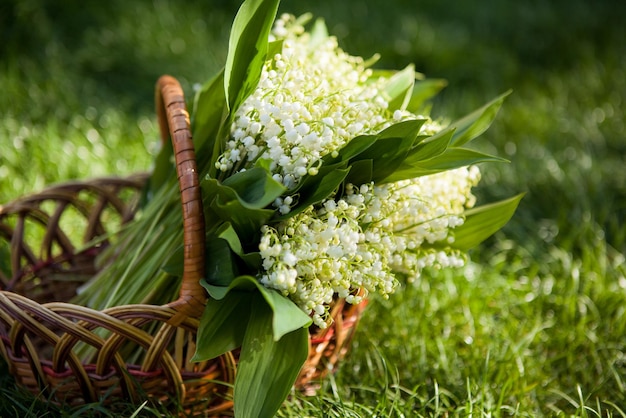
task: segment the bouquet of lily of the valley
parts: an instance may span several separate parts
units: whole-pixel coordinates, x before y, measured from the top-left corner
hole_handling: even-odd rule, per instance
[[[206,219],[207,266],[202,284],[210,296],[198,329],[196,360],[208,359],[240,347],[239,367],[234,389],[235,413],[245,416],[274,413],[288,393],[308,353],[308,326],[325,327],[330,322],[329,306],[339,298],[353,305],[374,294],[387,298],[405,281],[419,280],[423,269],[463,266],[467,251],[502,227],[514,212],[520,197],[476,208],[472,188],[481,179],[477,163],[503,160],[464,146],[487,129],[504,99],[505,94],[456,122],[446,123],[429,118],[427,101],[445,85],[440,80],[423,80],[411,65],[400,71],[373,69],[377,56],[367,60],[344,53],[319,19],[305,30],[309,17],[282,16],[276,20],[278,0],[248,0],[242,5],[233,24],[225,68],[196,92],[191,118]],[[157,159],[140,215],[127,229],[111,265],[79,295],[83,302],[98,307],[142,302],[165,303],[176,291],[182,266],[180,215],[176,177],[171,161],[171,148],[165,146]]]

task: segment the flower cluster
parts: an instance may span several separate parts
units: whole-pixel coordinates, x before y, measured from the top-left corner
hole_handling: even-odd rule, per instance
[[[416,278],[425,267],[460,267],[464,261],[463,255],[457,251],[441,249],[428,245],[440,242],[446,243],[454,238],[450,230],[463,223],[462,213],[466,206],[474,203],[470,190],[479,180],[478,170],[473,167],[458,169],[425,177],[377,186],[372,184],[357,186],[347,184],[345,195],[337,200],[329,199],[294,216],[274,228],[264,226],[260,247],[264,270],[260,278],[261,283],[288,296],[306,312],[312,312],[314,324],[325,328],[329,304],[335,295],[351,303],[357,303],[370,292],[376,292],[386,297],[397,287],[396,273],[404,273],[410,278]]]
[[[379,131],[391,123],[412,115],[399,111],[391,113],[380,87],[387,81],[383,78],[374,79],[363,58],[348,55],[338,47],[336,37],[327,37],[322,40],[314,40],[290,15],[283,15],[275,24],[273,36],[282,39],[282,51],[274,56],[264,68],[257,89],[237,111],[231,129],[231,138],[226,144],[227,148],[216,163],[216,168],[226,175],[253,165],[259,158],[269,160],[270,170],[276,179],[288,188],[294,188],[303,176],[316,174],[322,157],[336,151],[357,135]]]
[[[345,185],[341,195],[331,196],[278,224],[262,228],[259,248],[263,263],[259,276],[260,283],[287,296],[306,312],[311,313],[315,324],[324,328],[327,324],[329,305],[335,297],[345,298],[348,303],[357,303],[370,293],[376,292],[386,297],[398,286],[396,274],[400,273],[411,279],[418,278],[423,268],[458,266],[464,263],[464,255],[446,246],[454,240],[453,229],[463,223],[462,213],[475,202],[470,190],[480,178],[477,167],[469,167],[387,184]],[[261,160],[275,179],[286,187],[288,192],[273,203],[279,214],[288,214],[298,198],[290,193],[305,176],[316,176],[324,155],[336,156],[338,151],[354,137],[364,134],[374,134],[397,122],[410,119],[428,119],[419,132],[429,136],[443,128],[435,121],[400,110],[391,111],[383,91],[389,78],[375,77],[362,58],[350,56],[338,48],[336,39],[332,37],[315,38],[311,36],[290,16],[283,16],[276,22],[272,37],[283,40],[282,50],[266,63],[256,90],[242,105],[235,115],[226,149],[217,160],[216,167],[223,177],[251,168]]]

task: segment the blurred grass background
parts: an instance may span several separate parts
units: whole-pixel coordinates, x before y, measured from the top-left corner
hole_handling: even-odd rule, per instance
[[[378,51],[382,56],[376,67],[399,69],[412,62],[427,77],[448,79],[448,86],[433,103],[433,114],[451,119],[461,116],[508,89],[513,89],[494,124],[476,146],[511,159],[511,164],[482,166],[483,180],[477,191],[480,203],[527,192],[515,217],[501,232],[472,253],[472,264],[458,272],[433,272],[432,278],[399,292],[388,301],[374,300],[367,310],[350,355],[336,376],[325,382],[318,397],[293,397],[280,412],[284,416],[317,416],[516,415],[626,416],[626,124],[623,108],[626,97],[626,4],[613,1],[556,0],[513,3],[503,0],[385,1],[381,0],[307,3],[285,0],[280,10],[297,14],[308,12],[323,18],[346,51],[367,57]],[[0,203],[56,182],[108,174],[126,174],[149,169],[158,138],[153,107],[153,87],[159,75],[168,73],[178,78],[191,99],[194,85],[207,79],[224,64],[229,28],[240,2],[231,0],[176,2],[172,0],[86,1],[4,0],[0,10]]]

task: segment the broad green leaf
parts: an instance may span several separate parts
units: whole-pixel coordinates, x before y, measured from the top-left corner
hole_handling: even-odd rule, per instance
[[[270,307],[272,308],[273,314],[272,321],[273,337],[276,342],[289,333],[302,328],[308,329],[312,322],[311,318],[289,299],[275,290],[262,287],[261,293]]]
[[[192,133],[194,141],[194,145],[199,158],[210,160],[205,154],[210,154],[214,149],[214,143],[220,126],[226,118],[227,106],[224,89],[224,70],[222,69],[217,75],[203,85],[199,91],[195,94],[193,105],[191,121]]]
[[[414,143],[415,137],[411,135],[405,136],[383,136],[384,130],[374,143],[351,160],[356,160],[369,159],[373,160],[375,169],[377,169],[377,163],[394,160],[398,157],[405,157]],[[384,164],[378,164],[381,166]]]
[[[447,81],[442,79],[426,79],[416,81],[407,107],[407,111],[417,114],[424,111],[426,101],[436,96],[443,88],[447,86]]]
[[[196,341],[196,352],[192,358],[194,362],[209,360],[241,346],[244,338],[250,316],[251,304],[254,295],[249,292],[232,292],[220,300],[210,298],[200,319]]]
[[[205,278],[207,282],[216,285],[226,286],[231,283],[233,279],[237,276],[239,272],[228,242],[225,240],[212,234],[208,234],[206,242]]]
[[[285,335],[276,342],[272,337],[272,311],[264,301],[257,297],[252,301],[252,311],[241,349],[234,389],[234,408],[235,416],[248,418],[263,417],[273,417],[284,401],[294,384],[298,374],[308,355],[308,331],[304,327]]]
[[[356,177],[361,178],[367,173],[361,170],[367,169],[367,167],[361,165],[357,167],[356,162],[363,160],[372,160],[372,167],[371,178],[365,182],[372,181],[377,182],[387,177],[393,173],[406,157],[415,140],[411,135],[407,137],[382,137],[355,158],[356,161],[350,163],[351,169],[350,182]],[[362,183],[353,183],[356,184],[364,184]]]
[[[444,153],[434,158],[428,160],[413,162],[406,162],[400,165],[396,171],[388,177],[384,179],[384,182],[392,182],[419,177],[457,168],[476,164],[484,162],[507,162],[507,160],[496,156],[494,156],[469,149],[459,148],[448,148]]]
[[[385,149],[385,156],[392,152],[397,156],[402,154],[413,145],[425,120],[420,119],[399,122],[392,125],[375,135],[361,135],[352,139],[338,151],[338,156],[334,158],[329,155],[324,157],[324,164],[332,164],[341,161],[368,159],[374,159],[380,156],[380,151]],[[395,147],[389,143],[381,142],[390,139],[402,139],[400,148]]]
[[[376,80],[380,78],[391,78],[398,73],[398,70],[388,69],[372,69],[372,75],[369,80]]]
[[[239,172],[225,179],[222,184],[233,189],[241,199],[245,202],[247,207],[255,209],[260,209],[269,205],[286,190],[284,186],[275,180],[270,176],[269,172],[260,167],[256,167],[248,170]]]
[[[417,146],[410,151],[405,161],[410,164],[414,164],[426,160],[433,158],[444,153],[449,145],[454,133],[454,129],[446,129],[424,140]]]
[[[244,245],[256,242],[261,226],[265,224],[274,215],[275,211],[270,209],[260,209],[244,201],[233,188],[224,185],[215,179],[205,178],[201,183],[203,202],[207,220],[213,224],[217,224],[217,219],[231,223],[241,241]]]
[[[262,168],[269,172],[271,172],[270,168],[272,164],[273,160],[270,158],[259,157],[254,163],[254,167]]]
[[[238,235],[230,222],[225,222],[217,229],[216,234],[217,236],[227,242],[232,252],[242,259],[250,269],[259,270],[262,261],[259,252],[245,253]]]
[[[402,162],[404,158],[403,156],[392,159],[378,161],[374,161],[373,173],[371,181],[377,184],[382,184],[386,178],[393,174],[397,169],[397,168]]]
[[[454,241],[450,246],[465,251],[476,246],[503,227],[511,218],[524,194],[520,194],[511,198],[494,203],[480,206],[469,210],[465,212],[465,220],[464,224],[454,229]]]
[[[499,110],[504,100],[512,91],[508,91],[473,112],[458,120],[452,123],[449,127],[457,129],[450,144],[459,147],[480,135],[488,129]]]
[[[376,135],[364,135],[355,137],[340,150],[337,157],[326,156],[324,159],[325,165],[335,163],[339,161],[349,161],[350,172],[344,181],[359,185],[382,179],[394,171],[405,158],[411,147],[415,145],[424,120],[409,120],[394,124],[382,131]]]
[[[230,222],[225,222],[217,229],[216,234],[219,238],[227,242],[229,246],[234,253],[238,255],[243,255],[243,249],[240,241],[238,236],[235,231]]]
[[[389,110],[393,111],[398,110],[405,110],[410,100],[416,76],[415,73],[414,65],[410,64],[404,69],[396,73],[390,78],[388,83],[383,90],[389,103]]]
[[[422,162],[421,164],[423,168],[431,170],[442,171],[451,170],[457,168],[476,164],[484,162],[510,162],[504,158],[480,152],[475,150],[462,148],[449,148],[446,152],[434,158]]]
[[[369,183],[373,180],[374,172],[373,159],[365,159],[353,162],[350,166],[350,171],[346,179],[346,183],[350,183],[354,185],[360,185]]]
[[[268,60],[272,60],[275,55],[281,53],[283,48],[284,40],[280,39],[282,40],[277,40],[273,41],[268,44],[268,49],[266,59]]]
[[[266,57],[268,46],[268,37],[278,9],[279,0],[246,0],[240,8],[233,23],[229,40],[228,54],[225,67],[224,86],[228,106],[232,115],[240,104],[252,93],[257,86]]]
[[[323,158],[324,164],[332,164],[341,161],[347,161],[355,157],[368,148],[377,141],[377,135],[361,135],[352,139],[338,151],[338,155],[335,159],[329,154]]]
[[[207,291],[211,298],[218,300],[222,300],[233,290],[250,293],[259,288],[260,283],[252,276],[239,276],[227,286],[215,286],[205,281],[200,282]]]
[[[270,308],[273,314],[272,321],[272,332],[273,338],[277,341],[284,335],[300,328],[308,328],[312,322],[311,318],[293,303],[292,301],[275,290],[266,288],[255,277],[243,275],[238,277],[227,286],[215,286],[205,281],[203,285],[211,297],[217,300],[222,300],[232,292],[253,292],[258,291]]]
[[[377,139],[396,138],[412,138],[413,141],[418,137],[420,129],[426,121],[425,119],[413,119],[395,123],[377,134]],[[415,145],[414,143],[411,145]]]
[[[271,217],[275,214],[275,211],[270,209],[251,209],[244,206],[240,200],[224,199],[222,195],[218,195],[209,205],[209,209],[222,220],[231,222],[238,235],[247,243],[251,243],[256,242],[261,226],[267,223]]]
[[[287,219],[303,211],[308,207],[314,204],[318,203],[332,195],[335,190],[339,187],[346,178],[350,170],[342,168],[345,164],[337,164],[330,166],[323,166],[319,173],[314,176],[306,176],[301,185],[296,191],[300,196],[300,200],[296,206],[287,214],[277,218],[278,220]]]
[[[350,160],[350,172],[346,178],[347,182],[358,185],[368,183],[372,181],[377,182],[384,179],[394,172],[406,157],[414,143],[424,120],[410,120],[394,124],[378,133],[373,143],[369,137],[363,137],[363,148],[358,143],[356,149],[349,149],[354,156]]]

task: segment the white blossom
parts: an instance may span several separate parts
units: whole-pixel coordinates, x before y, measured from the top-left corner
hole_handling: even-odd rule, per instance
[[[398,287],[397,275],[401,274],[414,281],[426,267],[447,268],[463,265],[465,255],[447,246],[454,242],[454,229],[464,224],[463,212],[475,204],[471,189],[479,182],[480,174],[476,167],[466,167],[427,176],[385,184],[346,184],[340,196],[331,196],[278,224],[262,227],[259,248],[263,266],[257,277],[263,285],[281,292],[312,316],[314,323],[321,327],[327,326],[330,302],[336,297],[343,298],[349,303],[358,303],[371,292],[387,297]],[[222,177],[250,168],[260,159],[265,159],[274,179],[292,191],[305,176],[317,176],[324,155],[338,156],[338,151],[354,137],[364,134],[374,134],[394,123],[410,119],[425,119],[420,134],[431,135],[441,130],[441,125],[427,117],[399,109],[391,111],[382,90],[388,79],[375,77],[362,58],[348,55],[339,48],[333,36],[312,45],[310,36],[289,15],[284,15],[275,23],[271,39],[283,39],[282,51],[266,62],[257,88],[235,113],[225,150],[215,164]],[[287,215],[299,198],[288,194],[275,200],[273,206],[279,214]]]
[[[265,65],[257,88],[236,112],[227,151],[223,153],[216,163],[216,168],[226,176],[254,164],[259,158],[272,160],[272,174],[279,174],[283,184],[289,188],[296,187],[303,176],[316,174],[318,164],[321,158],[336,151],[357,135],[377,132],[393,122],[416,117],[405,112],[390,112],[381,89],[388,80],[384,78],[374,78],[362,58],[348,55],[338,47],[336,38],[330,36],[320,43],[312,44],[309,34],[289,16],[283,16],[275,23],[272,38],[283,39],[283,50]]]
[[[422,248],[423,243],[448,242],[453,228],[463,224],[462,213],[471,201],[471,187],[478,182],[479,174],[474,166],[380,186],[369,184],[357,186],[347,184],[345,196],[337,200],[332,198],[293,217],[273,228],[264,227],[261,252],[265,269],[260,280],[265,286],[279,290],[306,311],[311,312],[315,325],[326,326],[329,302],[334,293],[352,303],[358,303],[372,291],[387,297],[397,286],[396,273],[404,273],[415,280],[425,267],[445,268],[462,266],[465,258],[459,251]],[[298,277],[291,287],[285,285],[283,277]],[[291,249],[287,256],[281,253],[286,244]],[[324,312],[320,311],[319,306],[326,306]]]

